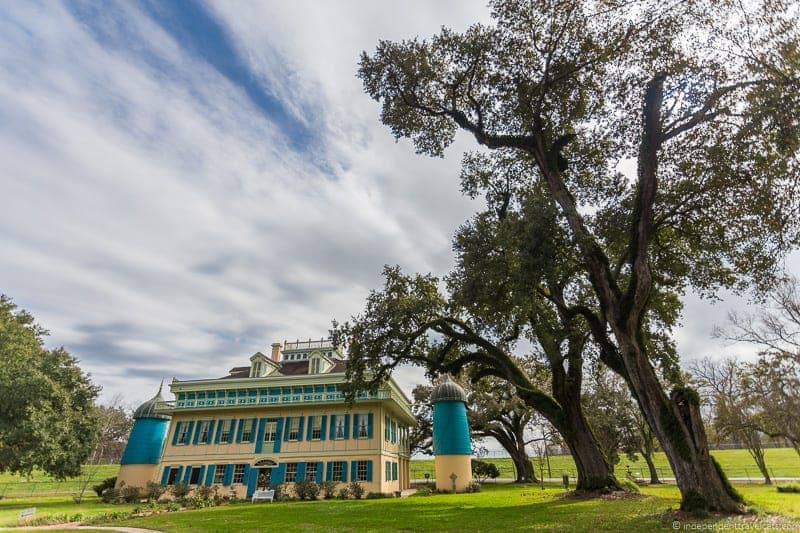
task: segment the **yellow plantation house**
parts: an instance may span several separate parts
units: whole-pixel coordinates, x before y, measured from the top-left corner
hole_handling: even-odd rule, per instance
[[[250,366],[234,367],[227,376],[215,379],[172,381],[170,388],[176,400],[166,401],[158,394],[136,410],[134,426],[121,462],[117,485],[144,487],[149,480],[168,485],[185,482],[193,486],[220,486],[223,492],[245,499],[256,490],[304,480],[316,481],[360,482],[367,492],[391,493],[409,488],[409,427],[415,424],[409,400],[391,378],[375,393],[360,393],[352,406],[345,403],[341,387],[345,381],[345,358],[340,349],[324,340],[274,343],[269,358],[259,351],[250,357]]]

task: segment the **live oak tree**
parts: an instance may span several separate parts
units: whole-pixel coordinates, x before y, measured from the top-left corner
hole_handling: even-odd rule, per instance
[[[718,288],[770,287],[784,254],[798,242],[800,67],[797,3],[779,0],[745,3],[732,1],[498,0],[491,3],[494,25],[475,24],[461,34],[445,28],[430,40],[381,41],[373,55],[362,54],[359,73],[368,94],[382,104],[381,118],[397,137],[411,137],[418,152],[441,157],[459,129],[472,136],[483,149],[516,159],[532,168],[527,182],[536,184],[535,193],[553,201],[570,236],[569,248],[591,289],[594,305],[576,305],[569,296],[554,302],[565,315],[578,315],[588,326],[605,362],[625,379],[672,466],[685,510],[742,511],[741,501],[709,454],[696,393],[687,387],[673,387],[660,376],[644,335],[651,313],[654,294],[679,294],[690,287],[701,294],[713,295]],[[635,168],[635,177],[619,174],[626,165]]]
[[[29,474],[35,469],[39,469],[57,478],[73,477],[81,474],[81,467],[94,447],[97,437],[98,423],[93,404],[99,390],[79,368],[76,359],[62,348],[46,349],[42,342],[47,332],[36,324],[32,316],[23,310],[17,310],[15,304],[4,295],[0,295],[0,472]]]

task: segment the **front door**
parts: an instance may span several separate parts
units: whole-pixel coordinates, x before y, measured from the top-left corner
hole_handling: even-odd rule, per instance
[[[257,487],[258,490],[267,490],[270,488],[271,468],[258,468]]]

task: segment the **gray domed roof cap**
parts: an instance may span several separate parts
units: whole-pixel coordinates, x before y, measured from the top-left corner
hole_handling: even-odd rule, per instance
[[[169,420],[171,417],[165,414],[156,413],[155,409],[157,404],[165,399],[162,397],[163,379],[157,393],[154,397],[140,405],[134,412],[133,417],[134,420],[139,419],[162,419]]]
[[[467,394],[461,386],[451,380],[450,375],[445,375],[443,381],[433,389],[430,399],[431,403],[435,403],[443,401],[458,401],[466,403],[467,401]]]

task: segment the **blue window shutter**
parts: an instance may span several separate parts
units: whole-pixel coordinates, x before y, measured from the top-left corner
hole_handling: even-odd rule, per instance
[[[321,420],[320,434],[320,438],[321,440],[325,440],[326,436],[326,429],[327,415],[322,415]]]
[[[367,416],[368,417],[367,428],[367,437],[371,439],[373,436],[373,413],[370,412]]]
[[[284,424],[283,418],[278,418],[276,425],[276,437],[273,444],[273,453],[277,453],[280,452],[281,443],[282,437],[283,424]]]
[[[390,422],[389,417],[387,416],[384,421],[384,440],[388,441],[389,439],[390,441],[390,430],[389,426]]]
[[[372,460],[368,460],[366,466],[367,466],[366,473],[366,481],[371,482],[372,480],[372,468],[373,462]]]
[[[226,464],[225,467],[225,471],[223,479],[223,485],[230,486],[232,482],[234,465],[232,464]]]
[[[220,419],[218,424],[217,427],[215,437],[213,442],[216,444],[220,442],[221,433],[224,425],[225,421],[224,419]]]
[[[193,467],[188,465],[185,469],[184,473],[183,482],[188,484],[190,480],[191,474]]]
[[[256,433],[258,420],[256,418],[252,418],[250,424],[251,424],[250,429],[250,435],[251,441],[256,438]]]
[[[203,476],[205,472],[205,465],[203,465],[199,467],[199,471],[197,483],[198,486],[203,485]]]
[[[255,449],[255,453],[259,454],[262,453],[266,420],[265,418],[260,418],[258,422],[258,429],[255,436],[256,442]]]
[[[347,439],[349,438],[350,416],[349,414],[343,414],[345,415],[340,415],[344,417],[344,438]]]
[[[284,437],[283,438],[284,442],[289,440],[289,436],[291,424],[291,417],[285,417]]]
[[[357,465],[358,461],[351,461],[351,481],[356,481],[357,479]]]
[[[358,438],[359,432],[359,418],[363,415],[354,414],[352,415],[353,427],[353,431],[352,436],[354,439]]]
[[[192,444],[196,445],[199,441],[199,438],[203,424],[203,421],[198,421],[196,425],[196,426],[192,440]]]
[[[336,419],[337,415],[331,415],[330,418],[330,427],[329,434],[330,440],[334,440],[335,439],[335,435]]]
[[[230,424],[227,443],[233,443],[234,441],[236,426],[236,420],[237,419],[234,418],[230,419]]]
[[[190,444],[193,433],[193,429],[195,424],[195,422],[193,421],[188,422],[188,423],[186,435],[187,435],[187,440],[186,444]]]
[[[397,423],[394,421],[392,421],[391,426],[391,441],[394,443],[398,442],[397,441]]]
[[[240,443],[242,439],[242,437],[244,425],[246,423],[246,419],[239,419],[238,426],[236,432],[236,437],[235,441],[236,443]]]
[[[206,440],[206,444],[209,444],[213,442],[213,437],[216,420],[212,420],[207,423],[209,424],[208,429]]]
[[[173,435],[172,444],[173,446],[177,444],[177,442],[180,432],[182,424],[182,422],[178,421],[175,425],[175,431]]]
[[[321,483],[323,479],[322,471],[323,467],[323,462],[319,460],[316,464],[315,482],[317,483]]]
[[[171,467],[168,466],[164,468],[161,480],[161,485],[164,486],[166,485],[168,480],[170,471],[171,471]]]
[[[175,479],[175,483],[178,483],[182,480],[181,475],[183,471],[183,467],[182,466],[178,466],[180,467],[177,467],[177,473]]]
[[[385,461],[385,473],[384,480],[389,482],[390,478],[391,467],[389,461]]]
[[[298,441],[302,441],[303,439],[304,422],[305,418],[305,417],[300,416],[302,417],[299,417],[298,432]]]
[[[398,464],[399,463],[395,462],[392,465],[392,480],[398,480]]]
[[[242,484],[247,485],[249,481],[249,473],[251,469],[250,465],[245,463],[244,467],[243,478]]]
[[[270,483],[272,487],[273,487],[284,482],[285,476],[285,463],[282,463],[272,469],[270,479]]]
[[[207,466],[207,467],[205,483],[206,486],[211,486],[213,483],[215,471],[215,464],[211,464]]]
[[[342,476],[341,481],[346,483],[347,479],[347,461],[341,461],[342,467]]]
[[[308,418],[308,422],[306,436],[306,440],[312,440],[313,422],[314,417],[313,416],[309,416]]]
[[[328,461],[326,467],[326,473],[325,480],[328,481],[332,481],[332,469],[333,463],[332,461]],[[164,482],[161,483],[164,484]]]
[[[258,469],[252,467],[249,471],[249,475],[245,481],[247,484],[247,491],[246,495],[248,498],[252,496],[256,488],[257,479],[258,475]]]
[[[303,481],[305,478],[305,466],[306,466],[305,462],[299,462],[298,464],[297,462],[296,477],[296,481]]]

